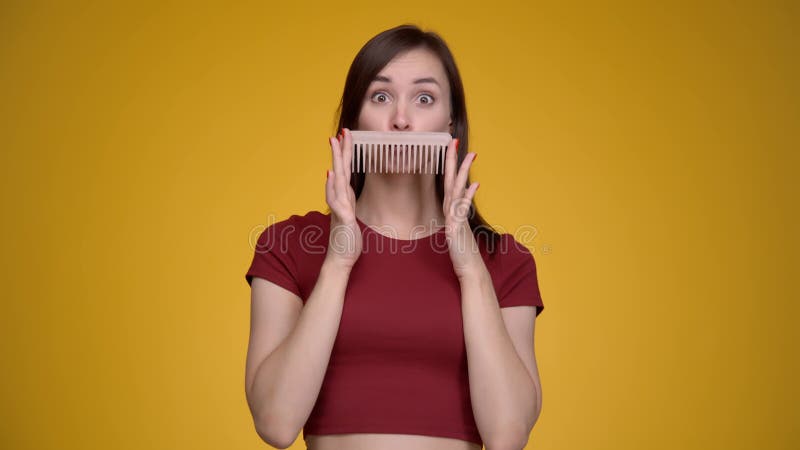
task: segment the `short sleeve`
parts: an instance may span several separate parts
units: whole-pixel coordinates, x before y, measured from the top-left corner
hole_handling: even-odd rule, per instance
[[[499,255],[500,285],[496,292],[500,307],[523,306],[537,306],[536,316],[540,314],[544,307],[539,288],[535,259],[527,247],[517,242],[511,234],[505,233],[502,237],[501,245],[498,250],[501,254]]]
[[[290,218],[273,224],[266,228],[257,239],[252,262],[245,276],[247,283],[252,286],[252,277],[259,277],[272,282],[292,292],[302,298],[300,287],[297,261],[293,256],[297,234],[293,218]]]

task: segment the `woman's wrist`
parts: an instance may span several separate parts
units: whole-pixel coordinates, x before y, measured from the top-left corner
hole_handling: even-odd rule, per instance
[[[352,269],[352,265],[348,262],[344,261],[340,259],[336,256],[330,253],[328,253],[324,260],[321,268],[321,272],[331,273],[332,274],[349,276]]]
[[[460,285],[469,284],[491,283],[491,276],[488,270],[482,263],[480,266],[476,265],[473,269],[463,271],[457,275]]]

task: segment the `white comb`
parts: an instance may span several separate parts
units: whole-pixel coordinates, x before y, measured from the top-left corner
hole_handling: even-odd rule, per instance
[[[361,131],[355,130],[350,132],[352,137],[353,149],[353,157],[351,163],[351,171],[358,173],[401,173],[424,174],[439,174],[444,172],[445,152],[453,137],[448,133],[442,132],[391,132]]]

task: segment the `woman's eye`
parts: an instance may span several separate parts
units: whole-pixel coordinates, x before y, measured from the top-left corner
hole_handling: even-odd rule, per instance
[[[389,100],[388,96],[385,93],[381,92],[377,92],[372,95],[372,100],[379,103],[383,103]]]
[[[434,98],[431,95],[427,94],[423,94],[419,97],[419,101],[424,104],[430,104],[434,102]]]

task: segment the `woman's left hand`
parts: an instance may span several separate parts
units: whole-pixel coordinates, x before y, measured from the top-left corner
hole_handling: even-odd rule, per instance
[[[476,153],[467,153],[456,173],[458,139],[453,139],[446,152],[444,180],[444,190],[443,211],[445,219],[445,229],[451,260],[456,274],[460,280],[465,277],[470,277],[478,274],[484,265],[478,246],[468,222],[473,197],[480,183],[474,182],[467,188],[466,184],[470,167],[476,157]]]

